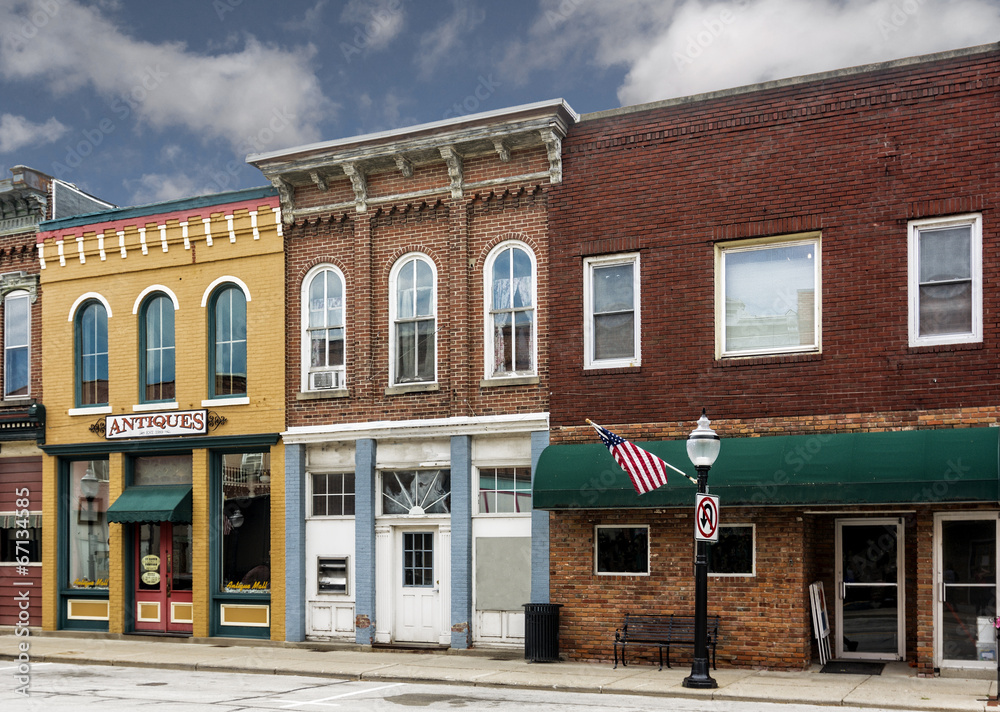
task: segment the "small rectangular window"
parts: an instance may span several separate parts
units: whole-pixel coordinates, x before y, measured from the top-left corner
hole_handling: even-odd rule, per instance
[[[746,525],[723,525],[719,527],[719,540],[708,544],[708,551],[709,573],[716,575],[743,576],[753,576],[755,572],[755,547],[754,524]]]
[[[317,582],[318,593],[325,594],[348,594],[348,557],[319,557],[318,561]]]
[[[479,492],[479,514],[487,514],[530,513],[532,508],[531,503],[531,467],[500,467],[498,468],[479,468],[480,481]]]
[[[909,282],[909,345],[914,346],[982,342],[982,277],[981,216],[977,214],[952,217],[911,221],[908,226]]]
[[[355,514],[355,475],[351,473],[320,473],[312,475],[312,516],[346,516]]]
[[[0,515],[0,563],[41,563],[41,550],[42,530],[40,526],[19,527],[18,522],[27,521],[33,524],[39,517],[32,515],[26,520],[11,514]]]
[[[601,526],[596,527],[595,538],[595,553],[596,573],[600,575],[647,575],[649,571],[649,526]]]
[[[635,367],[640,364],[639,254],[587,258],[584,262],[584,296],[585,322],[584,326],[585,368]]]

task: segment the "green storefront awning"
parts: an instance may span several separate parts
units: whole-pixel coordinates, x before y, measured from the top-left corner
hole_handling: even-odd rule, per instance
[[[190,523],[192,516],[192,485],[157,485],[155,486],[137,486],[129,487],[107,508],[108,522],[131,523],[162,522]]]
[[[709,492],[720,496],[723,506],[752,505],[760,506],[929,503],[938,502],[997,502],[1000,498],[1000,428],[989,427],[864,433],[775,436],[748,438],[722,438],[719,456],[709,475]],[[627,474],[623,472],[602,443],[550,445],[541,454],[533,480],[533,507],[539,509],[630,508],[693,506],[696,487],[684,477],[668,469],[668,485],[641,496],[636,493]],[[693,476],[696,472],[686,453],[686,440],[635,443]]]

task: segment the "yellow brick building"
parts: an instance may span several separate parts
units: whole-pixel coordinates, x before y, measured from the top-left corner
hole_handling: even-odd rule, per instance
[[[284,455],[279,436],[284,427],[284,257],[279,200],[271,188],[260,188],[45,222],[39,227],[38,246],[46,308],[43,317],[43,379],[48,417],[43,474],[43,627],[129,633],[284,638]]]

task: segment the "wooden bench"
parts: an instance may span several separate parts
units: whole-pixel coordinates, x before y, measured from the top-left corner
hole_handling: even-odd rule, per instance
[[[695,642],[695,616],[679,615],[635,615],[626,613],[623,626],[615,630],[614,655],[616,669],[618,662],[618,649],[621,648],[621,661],[623,666],[627,666],[625,651],[628,645],[657,646],[659,654],[659,670],[663,668],[663,648],[667,650],[667,667],[670,668],[670,645],[688,646],[693,647]],[[716,648],[719,636],[719,616],[709,616],[707,622],[707,646],[711,651],[713,669],[716,669]]]

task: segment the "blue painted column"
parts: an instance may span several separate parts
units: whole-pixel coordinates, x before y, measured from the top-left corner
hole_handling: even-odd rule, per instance
[[[550,603],[550,591],[549,546],[550,542],[549,525],[549,512],[545,510],[532,510],[531,517],[531,603]],[[531,468],[533,481],[540,456],[542,452],[549,443],[549,434],[547,430],[531,432]]]
[[[356,580],[355,619],[356,643],[370,645],[374,642],[376,618],[375,578],[376,574],[375,561],[376,439],[358,439],[355,445],[355,576]]]
[[[472,541],[471,498],[472,475],[471,452],[471,436],[452,436],[451,441],[451,581],[451,647],[458,649],[470,648],[472,641],[471,623],[472,617]]]
[[[305,640],[306,577],[305,572],[305,447],[300,444],[285,444],[285,571],[286,579],[285,612],[286,640],[296,642]]]

